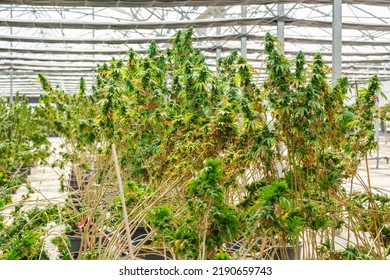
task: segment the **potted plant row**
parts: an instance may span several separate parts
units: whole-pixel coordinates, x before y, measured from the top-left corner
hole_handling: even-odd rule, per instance
[[[388,205],[381,205],[367,186],[367,201],[356,200],[353,193],[345,188],[344,182],[353,179],[361,160],[376,145],[372,129],[376,116],[375,101],[381,89],[377,75],[370,79],[366,88],[360,88],[358,98],[353,105],[345,105],[350,89],[348,79],[340,78],[332,87],[326,78],[330,70],[318,53],[308,63],[304,54],[300,51],[292,61],[284,55],[276,38],[266,33],[263,55],[267,77],[262,84],[257,83],[259,72],[235,51],[218,61],[215,72],[210,70],[202,53],[192,47],[193,29],[175,34],[169,47],[161,51],[153,42],[144,57],[129,49],[125,59],[114,59],[98,67],[92,95],[85,95],[85,86],[80,82],[80,92],[73,96],[53,87],[43,76],[39,77],[47,95],[42,97],[42,114],[49,116],[47,126],[65,139],[64,162],[82,166],[91,158],[96,159],[92,182],[84,185],[84,192],[93,194],[86,202],[83,214],[93,218],[97,233],[108,231],[110,236],[105,248],[90,249],[97,254],[90,258],[128,258],[129,246],[134,249],[135,256],[145,256],[144,250],[156,248],[165,258],[182,259],[322,259],[350,256],[354,251],[356,258],[364,256],[380,259],[386,257],[386,233],[379,229],[387,224],[379,215]],[[122,179],[125,185],[124,198],[131,229],[127,228],[118,189],[119,182],[113,165],[111,149],[113,143],[117,147]],[[125,233],[136,232],[138,225],[148,226],[147,238],[129,245]],[[336,233],[343,228],[350,236],[341,252],[336,246]],[[375,242],[375,250],[367,250],[371,243]],[[59,113],[59,108],[64,109],[68,114]]]

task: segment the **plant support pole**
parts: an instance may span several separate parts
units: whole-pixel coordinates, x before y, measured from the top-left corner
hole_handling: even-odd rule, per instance
[[[245,59],[247,56],[247,39],[246,35],[247,31],[247,25],[246,27],[245,25],[241,27],[241,33],[242,37],[241,38],[241,54]],[[241,5],[241,18],[246,18],[247,16],[247,9],[246,5]]]
[[[285,24],[284,20],[285,14],[285,8],[284,4],[277,4],[277,19],[278,17],[277,24],[277,38],[280,44],[282,54],[283,52],[284,54],[285,33]],[[276,161],[276,166],[279,178],[283,178],[283,165],[281,160]],[[283,155],[283,153],[286,149],[285,145],[282,141],[279,145],[280,154]]]
[[[284,16],[285,18],[285,13],[284,4],[277,4],[277,18],[278,16],[277,25],[277,38],[281,45],[282,49],[283,51],[284,49],[285,33],[284,31],[285,27]]]
[[[10,69],[10,101],[12,105],[13,101],[13,72],[14,70],[12,66]],[[13,18],[13,6],[11,3],[10,10],[10,16],[12,20]],[[10,30],[11,35],[13,35],[13,28],[11,25]],[[13,42],[11,40],[10,44],[12,50],[13,47]],[[10,55],[13,56],[13,52],[11,51]]]
[[[342,66],[341,68],[342,60],[342,0],[333,0],[333,11],[332,34],[332,81],[334,86],[336,80],[341,77],[342,71]]]
[[[380,120],[381,119],[377,118],[375,120],[375,134],[377,150],[376,148],[377,155],[376,158],[376,169],[379,169],[379,158],[380,148],[379,144],[380,138],[379,132],[380,126]],[[376,110],[380,109],[379,108],[379,94],[377,94],[376,103]]]
[[[122,183],[117,155],[116,150],[115,144],[112,144],[112,150],[115,166],[117,177],[120,194],[122,205],[124,219],[126,231],[126,233],[129,245],[129,251],[130,257],[133,261],[134,259],[133,249],[132,246],[132,242],[129,225],[127,212],[126,207],[125,199],[124,195],[124,191]]]
[[[9,73],[10,71],[10,101],[12,105],[13,102],[13,68],[10,68]]]

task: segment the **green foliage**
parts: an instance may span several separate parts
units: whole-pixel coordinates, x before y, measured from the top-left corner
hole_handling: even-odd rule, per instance
[[[253,230],[266,233],[268,236],[277,237],[282,244],[290,243],[291,244],[295,244],[300,234],[304,228],[305,222],[299,211],[299,209],[294,206],[291,198],[292,192],[285,181],[275,180],[272,184],[265,186],[258,191],[258,199],[252,207],[249,216],[249,222],[252,226]]]
[[[5,207],[8,204],[12,202],[12,200],[11,195],[9,191],[5,191],[3,189],[0,193],[0,207],[1,209]]]
[[[214,260],[232,260],[232,257],[228,254],[230,253],[224,252],[220,252],[216,254],[214,258]]]
[[[59,222],[59,213],[56,206],[50,206],[43,209],[36,208],[26,211],[17,211],[11,225],[5,225],[0,235],[0,259],[13,260],[44,260],[49,258],[45,248],[45,241],[42,237],[46,235],[49,223],[54,222]]]
[[[56,236],[51,240],[52,244],[56,246],[58,249],[59,255],[59,259],[62,260],[71,260],[72,258],[72,257],[69,251],[70,245],[71,247],[70,242],[68,238],[64,238],[63,236]]]
[[[390,103],[388,103],[384,105],[379,108],[379,118],[380,118],[382,122],[387,121],[389,121],[390,119]]]
[[[59,87],[53,88],[45,76],[40,74],[38,78],[40,80],[43,90],[47,93],[40,96],[40,105],[36,109],[37,113],[41,119],[45,121],[43,125],[47,128],[49,134],[59,136],[64,139],[66,144],[74,146],[75,149],[79,151],[83,151],[95,143],[96,135],[94,120],[94,109],[92,97],[86,95],[86,87],[85,80],[81,77],[79,85],[79,92],[76,94],[69,94],[65,92]]]
[[[197,177],[189,181],[186,186],[186,204],[185,209],[181,215],[175,217],[173,207],[165,205],[154,208],[149,214],[149,220],[152,226],[156,227],[171,244],[179,257],[185,259],[212,259],[221,257],[222,245],[236,237],[239,231],[239,221],[237,213],[233,207],[227,205],[224,201],[224,190],[219,184],[221,177],[222,170],[218,159],[207,159],[204,164],[204,168],[199,173]]]
[[[171,205],[163,205],[153,208],[148,214],[148,219],[150,222],[151,226],[163,233],[169,233],[173,226],[172,223],[174,221],[173,206]]]
[[[363,221],[360,225],[361,229],[365,232],[370,233],[380,239],[381,243],[386,248],[390,246],[390,197],[386,194],[376,194],[372,195],[365,193],[360,192],[353,195],[352,199],[354,206],[361,211],[360,215]]]
[[[250,242],[265,239],[268,244],[297,244],[300,238],[311,238],[309,244],[319,236],[324,244],[318,251],[319,256],[353,259],[372,257],[368,251],[349,244],[342,253],[334,251],[334,230],[344,226],[343,214],[362,222],[356,228],[381,239],[382,244],[388,246],[389,226],[386,221],[387,201],[384,197],[361,197],[348,200],[342,184],[355,175],[360,159],[376,145],[373,135],[373,124],[377,114],[375,107],[380,86],[377,76],[370,79],[367,87],[360,90],[356,104],[347,106],[345,102],[350,91],[348,79],[338,79],[332,87],[327,83],[330,70],[319,53],[315,55],[310,63],[306,62],[305,54],[300,51],[292,61],[281,52],[281,46],[273,35],[266,33],[264,45],[266,80],[262,85],[258,84],[256,75],[260,73],[235,51],[217,61],[216,72],[210,69],[203,54],[192,46],[194,30],[178,31],[172,38],[171,47],[161,50],[155,41],[151,43],[145,55],[129,50],[124,59],[114,59],[98,66],[95,86],[89,96],[84,78],[80,80],[78,93],[70,94],[52,86],[43,74],[38,77],[45,92],[33,114],[40,122],[45,131],[65,139],[62,166],[70,162],[80,169],[99,168],[91,193],[110,191],[99,204],[99,209],[108,201],[113,202],[107,208],[110,219],[106,226],[118,227],[123,218],[121,200],[117,193],[106,186],[112,186],[111,165],[111,143],[116,144],[125,190],[126,205],[136,223],[145,218],[144,210],[148,212],[147,221],[158,233],[154,243],[165,246],[180,259],[230,259],[223,246],[243,234]],[[3,140],[0,147],[2,163],[26,162],[26,151],[32,148],[21,145],[24,150],[16,157],[9,154],[13,147]],[[8,203],[9,191],[2,191],[14,187],[16,181],[10,182],[8,172],[0,174],[0,205]],[[4,121],[9,105],[3,102],[0,106],[0,119],[8,125],[0,128],[4,135],[9,135],[8,126],[18,120]],[[55,239],[62,258],[68,258],[65,242]],[[243,248],[259,249],[259,243],[255,244]],[[44,138],[36,137],[36,143],[44,143]],[[91,160],[102,164],[97,167],[87,160]],[[90,258],[97,257],[91,252]]]
[[[29,105],[26,97],[17,95],[13,101],[0,99],[0,192],[0,207],[10,202],[10,193],[15,191],[22,183],[26,182],[25,177],[28,175],[22,171],[35,165],[39,162],[45,160],[50,154],[50,144],[47,138],[45,127],[43,126],[44,120],[40,118],[35,109]]]
[[[377,146],[374,133],[375,133],[375,127],[374,122],[377,117],[378,112],[376,106],[379,99],[379,94],[383,94],[381,90],[380,83],[377,75],[375,75],[367,81],[367,87],[359,89],[359,95],[356,106],[356,110],[358,114],[358,121],[356,127],[357,130],[356,135],[357,140],[355,140],[360,150],[363,155],[372,150],[375,150]]]

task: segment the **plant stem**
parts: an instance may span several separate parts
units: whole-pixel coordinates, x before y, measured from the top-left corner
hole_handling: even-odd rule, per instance
[[[129,225],[128,218],[124,193],[121,176],[120,173],[118,160],[116,151],[115,144],[112,144],[112,150],[115,166],[118,182],[119,189],[122,205],[122,207],[127,237],[128,241],[130,258],[134,261],[134,256],[133,252],[132,243]]]

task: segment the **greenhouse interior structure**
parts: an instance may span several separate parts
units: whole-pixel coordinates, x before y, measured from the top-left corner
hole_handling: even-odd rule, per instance
[[[390,0],[239,0],[1,0],[0,5],[0,260],[378,260],[390,259],[390,44]]]

